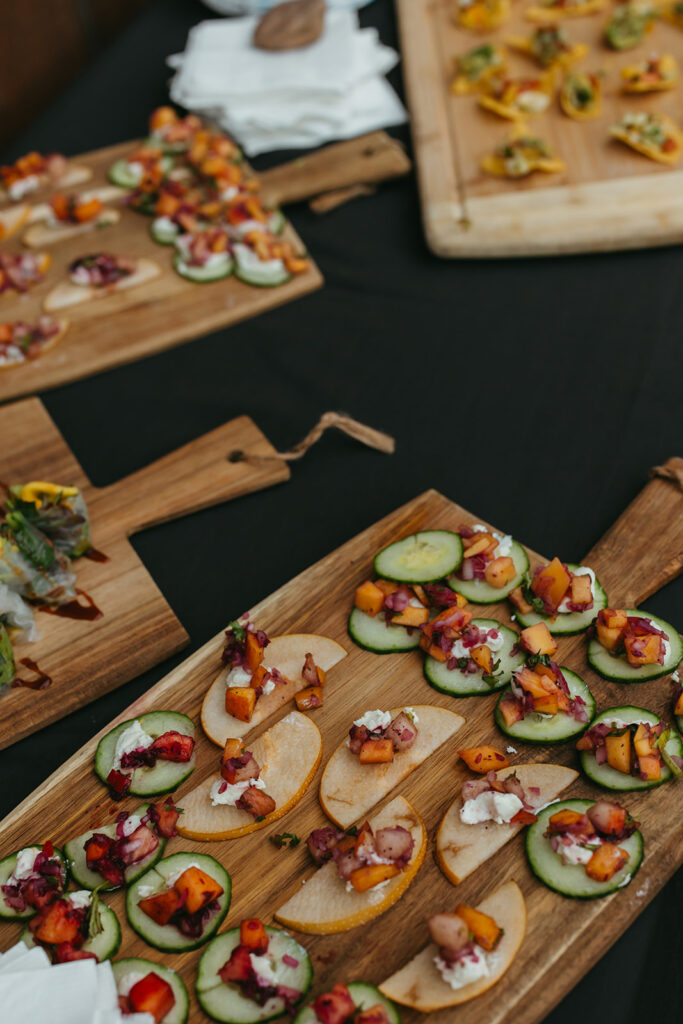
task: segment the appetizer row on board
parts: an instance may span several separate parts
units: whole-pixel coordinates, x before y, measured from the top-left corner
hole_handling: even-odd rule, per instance
[[[602,69],[578,70],[575,65],[590,55],[589,45],[573,41],[561,23],[566,19],[593,16],[606,8],[605,0],[546,0],[525,10],[526,17],[537,25],[528,35],[511,36],[500,43],[484,42],[455,57],[451,91],[458,96],[475,95],[481,108],[516,123],[508,138],[480,161],[485,173],[512,179],[522,178],[536,171],[556,173],[565,169],[564,161],[555,157],[548,143],[527,128],[526,120],[549,110],[557,92],[561,112],[577,122],[599,117],[608,80]],[[683,145],[683,133],[674,120],[662,111],[627,109],[609,128],[606,136],[653,160],[670,166],[678,162]],[[642,43],[658,19],[683,28],[677,5],[669,0],[658,4],[645,0],[633,0],[615,7],[602,32],[601,41],[610,50],[622,52]],[[672,90],[678,86],[679,70],[674,54],[654,52],[619,69],[617,91],[635,97]],[[460,27],[479,34],[497,31],[509,18],[511,9],[507,0],[455,0],[454,20]],[[539,69],[535,76],[524,74],[515,76],[508,67],[508,48],[532,60]]]
[[[289,241],[280,237],[286,223],[282,211],[266,209],[258,196],[259,180],[246,169],[240,150],[226,135],[209,130],[194,114],[181,118],[172,108],[162,107],[151,114],[149,137],[125,159],[116,160],[108,172],[112,184],[75,193],[60,190],[40,203],[28,201],[34,191],[80,184],[92,176],[90,171],[57,155],[42,157],[35,152],[0,170],[5,206],[0,208],[0,241],[25,230],[22,240],[31,252],[0,251],[0,295],[21,295],[43,280],[52,263],[48,248],[75,237],[98,235],[98,242],[107,228],[121,221],[120,206],[152,218],[150,236],[161,245],[174,247],[173,269],[184,278],[195,283],[218,281],[233,274],[245,283],[257,287],[275,287],[308,270],[311,262]],[[68,321],[54,318],[63,311],[101,297],[147,284],[163,272],[156,260],[105,250],[86,253],[69,263],[67,278],[50,290],[43,303],[44,315],[34,322],[10,321],[0,324],[0,368],[10,368],[36,358],[57,343],[68,329]]]
[[[252,918],[217,936],[230,906],[232,878],[211,855],[183,850],[181,841],[231,841],[276,822],[298,803],[315,778],[322,754],[321,735],[313,717],[325,701],[329,674],[347,653],[339,643],[314,633],[269,636],[246,616],[227,628],[219,673],[205,694],[200,719],[205,736],[218,747],[215,773],[182,793],[180,808],[168,794],[187,783],[195,767],[197,730],[191,718],[170,710],[151,711],[118,725],[97,744],[94,772],[117,800],[131,795],[146,801],[57,846],[47,843],[26,847],[0,861],[0,915],[25,922],[24,942],[44,947],[55,962],[115,956],[120,940],[120,924],[100,895],[124,887],[126,921],[145,943],[163,953],[203,948],[194,985],[201,1008],[218,1022],[249,1024],[288,1012],[306,1024],[397,1024],[399,1003],[427,1013],[475,998],[497,982],[512,962],[525,936],[525,901],[515,881],[507,880],[475,907],[462,903],[433,915],[424,923],[424,949],[378,987],[343,979],[309,1005],[303,1005],[314,972],[306,949],[288,933],[331,934],[367,924],[399,902],[421,869],[429,840],[419,810],[399,794],[373,811],[415,769],[431,757],[466,724],[463,715],[430,703],[368,709],[348,723],[348,734],[328,758],[320,779],[319,802],[331,824],[314,829],[305,840],[314,868],[297,891],[273,911],[284,931]],[[681,658],[681,639],[671,625],[642,612],[609,608],[604,589],[589,567],[565,564],[558,558],[531,569],[524,548],[512,539],[476,523],[457,530],[425,530],[387,545],[374,559],[375,576],[357,588],[348,633],[359,646],[379,654],[422,650],[426,683],[457,699],[498,692],[493,722],[513,742],[575,742],[584,776],[608,791],[647,790],[682,774],[683,746],[678,732],[645,708],[611,707],[596,716],[596,703],[583,679],[554,660],[559,637],[589,631],[588,660],[604,677],[628,684],[673,673]],[[627,807],[606,796],[593,800],[561,798],[579,772],[555,763],[512,764],[516,748],[482,744],[457,751],[472,774],[445,812],[436,834],[437,861],[446,879],[457,885],[523,831],[529,868],[540,882],[563,897],[589,899],[610,895],[629,884],[643,860],[643,838]],[[157,1023],[183,1021],[183,990],[151,962],[137,961],[138,967],[114,967],[119,986],[122,1013],[148,1012]],[[508,599],[520,633],[491,618],[475,618],[466,605],[491,604]],[[268,836],[278,847],[296,846],[301,838],[287,831]],[[279,709],[287,713],[253,740],[245,738]],[[683,714],[680,685],[673,713]]]

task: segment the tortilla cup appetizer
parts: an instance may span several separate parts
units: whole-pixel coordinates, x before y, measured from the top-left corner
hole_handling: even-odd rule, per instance
[[[486,897],[475,909],[462,906],[456,909],[456,915],[460,910],[466,919],[465,924],[478,928],[487,923],[482,916],[493,920],[499,931],[499,937],[492,955],[485,954],[486,973],[468,983],[458,984],[465,976],[448,983],[435,960],[441,960],[439,947],[432,943],[424,949],[406,965],[379,986],[380,991],[391,1000],[421,1012],[430,1012],[461,1004],[480,995],[494,985],[510,967],[523,940],[526,928],[526,909],[522,892],[514,881],[510,880]],[[456,972],[447,971],[452,977]]]
[[[612,50],[624,50],[634,48],[642,42],[647,32],[651,30],[658,13],[654,5],[647,0],[634,0],[634,2],[621,4],[615,8],[613,13],[605,28],[605,42]]]
[[[312,780],[320,762],[322,751],[322,738],[318,728],[311,719],[297,711],[293,711],[249,745],[247,764],[243,765],[247,752],[239,740],[231,741],[238,745],[226,751],[230,756],[224,758],[220,775],[212,775],[182,798],[183,813],[178,825],[178,834],[188,838],[204,841],[236,838],[268,825],[288,812],[301,799]],[[251,778],[240,781],[249,771],[255,771]]]
[[[543,113],[550,105],[554,91],[554,77],[552,72],[547,72],[536,78],[507,78],[502,75],[494,75],[488,78],[479,97],[479,105],[505,119],[519,120],[527,116]]]
[[[612,137],[652,160],[671,166],[679,161],[683,144],[683,134],[677,124],[665,114],[641,111],[631,112],[624,113],[619,121],[609,129]]]
[[[501,26],[510,17],[510,0],[455,0],[453,15],[453,20],[461,27],[476,32],[489,32]]]
[[[679,77],[678,67],[676,59],[671,54],[666,54],[659,57],[654,55],[647,59],[621,69],[622,85],[622,91],[626,93],[644,93],[669,90],[675,88]]]
[[[503,47],[489,43],[483,43],[458,57],[454,58],[454,77],[451,83],[451,91],[456,95],[464,95],[478,91],[491,75],[504,67],[506,55]]]
[[[69,281],[60,283],[45,298],[43,307],[46,312],[53,312],[99,298],[104,297],[145,284],[159,276],[162,270],[157,263],[144,257],[133,259],[120,257],[109,253],[99,253],[78,259],[69,266]]]
[[[401,718],[412,717],[417,734],[408,749],[391,748],[391,740],[372,738],[375,734],[371,729],[363,747],[389,743],[391,760],[372,762],[363,760],[363,748],[357,753],[353,753],[346,739],[332,754],[323,772],[319,795],[321,806],[328,817],[343,829],[363,816],[387,794],[463,726],[466,718],[443,708],[429,705],[421,705],[406,709],[394,708],[385,714],[392,726]],[[355,723],[352,732],[359,730]]]
[[[568,40],[562,28],[558,25],[542,25],[535,30],[527,37],[512,37],[507,40],[510,46],[535,60],[540,66],[547,69],[559,67],[566,67],[584,57],[588,51],[588,46],[582,43],[573,44]]]
[[[211,741],[222,747],[230,736],[244,736],[302,691],[310,687],[312,682],[303,675],[307,655],[311,654],[316,667],[325,673],[347,655],[345,649],[335,641],[321,635],[299,633],[273,637],[265,648],[264,658],[268,665],[275,669],[284,682],[275,683],[272,688],[265,687],[253,704],[251,715],[247,718],[238,718],[226,711],[226,699],[234,697],[228,691],[252,689],[256,677],[247,666],[236,666],[243,668],[244,678],[239,678],[240,686],[234,686],[229,678],[235,669],[229,661],[207,692],[202,705],[201,720],[204,731]]]
[[[515,179],[526,177],[536,171],[547,173],[559,173],[565,169],[565,162],[554,157],[547,143],[539,137],[528,134],[525,126],[520,121],[507,140],[496,148],[493,153],[483,157],[480,164],[483,171],[494,176]]]
[[[365,923],[382,914],[400,898],[411,883],[423,861],[427,844],[427,832],[420,816],[407,800],[399,796],[383,808],[369,823],[376,834],[382,829],[401,829],[410,833],[412,844],[409,860],[403,869],[378,884],[361,891],[353,884],[342,880],[336,863],[331,860],[324,864],[274,914],[275,919],[287,927],[312,934],[330,934],[345,931]]]
[[[499,821],[485,817],[486,808],[481,809],[469,800],[473,809],[466,817],[481,819],[472,824],[462,820],[463,796],[469,794],[461,792],[446,813],[439,827],[436,838],[437,860],[442,871],[451,882],[457,885],[494,854],[524,827],[524,821],[503,821],[509,812],[515,811],[512,817],[522,817],[519,813],[524,803],[509,801],[511,807],[503,807],[504,800],[488,807],[491,813],[498,812]],[[578,777],[576,770],[553,764],[536,763],[502,769],[494,773],[500,783],[514,775],[525,792],[529,806],[540,807],[554,799]],[[464,784],[469,787],[477,804],[483,804],[488,791],[484,785],[485,779]],[[482,790],[482,794],[474,795],[475,787]],[[510,794],[501,793],[505,798]]]
[[[602,104],[602,84],[600,74],[581,72],[568,72],[565,76],[560,93],[560,105],[565,114],[572,119],[581,121],[591,119],[600,115]]]
[[[525,10],[525,17],[531,21],[546,24],[574,17],[581,17],[591,15],[604,9],[606,5],[606,0],[546,0],[546,2],[536,3]]]

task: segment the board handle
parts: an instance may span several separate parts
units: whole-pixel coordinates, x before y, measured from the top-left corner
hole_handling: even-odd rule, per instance
[[[400,143],[381,130],[354,139],[330,145],[315,152],[261,173],[259,194],[266,206],[273,207],[308,199],[321,194],[360,184],[369,184],[407,174],[411,168],[411,162]]]
[[[221,426],[108,487],[97,489],[91,505],[106,504],[108,515],[126,535],[223,502],[289,479],[290,471],[286,463],[275,459],[251,463],[234,457],[236,452],[257,455],[272,455],[276,450],[249,417],[241,416]]]
[[[674,457],[651,471],[651,479],[614,524],[581,561],[593,568],[607,592],[612,606],[623,607],[637,607],[651,595],[679,576],[683,568],[683,458]]]

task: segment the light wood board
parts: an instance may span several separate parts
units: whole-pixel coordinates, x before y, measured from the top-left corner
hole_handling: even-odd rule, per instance
[[[275,450],[248,416],[233,420],[112,485],[102,488],[92,486],[39,399],[29,399],[0,408],[0,480],[7,484],[44,480],[81,487],[91,516],[93,545],[110,558],[103,563],[81,558],[74,563],[78,587],[88,593],[104,615],[96,621],[73,620],[36,611],[36,623],[41,635],[37,642],[15,646],[18,675],[30,677],[17,660],[29,656],[53,679],[46,690],[11,689],[0,697],[0,750],[133,678],[185,646],[189,638],[127,538],[145,528],[289,479],[289,467],[281,461],[253,463],[228,461],[227,455],[234,450],[270,455]]]
[[[460,902],[476,902],[505,879],[514,878],[523,889],[528,909],[528,932],[512,970],[492,990],[456,1011],[461,1024],[537,1024],[629,925],[683,860],[683,820],[680,790],[673,784],[624,799],[640,822],[645,841],[645,862],[633,884],[612,897],[590,902],[566,900],[536,882],[526,865],[521,834],[455,890],[435,865],[433,840],[435,829],[468,774],[456,757],[457,748],[482,742],[505,743],[491,721],[495,697],[452,699],[431,689],[423,678],[419,653],[378,656],[353,646],[345,631],[354,588],[372,572],[372,555],[390,541],[423,528],[454,528],[478,519],[434,491],[428,491],[361,533],[252,608],[253,619],[271,633],[311,631],[327,634],[345,645],[349,653],[327,676],[324,706],[312,715],[323,732],[323,765],[347,733],[351,720],[369,708],[431,703],[466,715],[466,725],[383,801],[400,792],[415,805],[429,829],[430,846],[422,868],[402,899],[381,917],[363,927],[332,936],[297,935],[309,951],[315,971],[313,996],[330,988],[334,982],[362,979],[378,984],[427,943],[426,916]],[[218,635],[142,696],[55,773],[0,824],[0,856],[48,836],[58,844],[138,804],[132,798],[115,805],[92,773],[95,744],[114,724],[154,709],[174,709],[197,719],[203,696],[219,669],[223,635]],[[177,838],[167,846],[168,854],[182,850],[210,852],[232,875],[232,903],[223,929],[236,926],[242,917],[258,916],[270,924],[274,911],[314,873],[304,843],[293,850],[275,848],[266,837],[286,830],[304,837],[327,822],[316,799],[321,768],[301,803],[274,825],[236,840],[205,844]],[[681,493],[672,483],[659,479],[652,481],[608,534],[587,556],[615,604],[638,600],[681,572]],[[668,713],[669,685],[661,680],[628,688],[603,681],[587,668],[584,637],[560,638],[559,661],[584,674],[598,700],[598,710],[633,699],[661,713]],[[134,934],[125,921],[123,893],[106,897],[122,921],[123,939],[119,956],[147,956],[179,969],[191,993],[190,1024],[206,1021],[192,993],[200,951],[179,955],[159,954]],[[198,729],[197,769],[175,796],[180,807],[184,792],[217,771],[219,751]],[[573,765],[576,757],[571,743],[549,750],[520,746],[519,763],[545,759]],[[0,949],[6,949],[18,938],[19,926],[0,923]],[[580,779],[568,792],[578,797],[599,795],[597,789]],[[449,1010],[430,1015],[435,1024],[453,1021]],[[420,1020],[420,1014],[401,1009],[404,1024]],[[506,607],[496,604],[494,614],[509,625]]]
[[[195,284],[179,276],[172,268],[174,247],[155,244],[149,233],[150,218],[134,212],[117,202],[109,205],[122,210],[119,224],[48,247],[53,261],[44,281],[22,296],[7,295],[0,300],[1,321],[20,319],[32,322],[40,315],[42,301],[52,288],[65,278],[70,261],[96,251],[109,251],[122,256],[152,258],[162,269],[162,275],[147,284],[75,306],[65,313],[72,324],[62,342],[37,359],[0,372],[0,401],[53,387],[160,352],[182,342],[246,319],[321,287],[323,279],[315,264],[283,285],[271,288],[252,287],[233,276],[210,284]],[[77,162],[90,166],[94,173],[83,189],[109,184],[105,173],[112,162],[130,153],[136,143],[131,141],[72,158]],[[289,222],[282,237],[294,242],[300,252],[305,248]],[[8,239],[2,247],[16,252],[22,248],[19,234]]]
[[[534,0],[514,0],[511,17],[496,33],[476,34],[455,26],[451,16],[454,0],[397,0],[404,69],[427,242],[436,255],[447,257],[506,257],[636,248],[678,243],[683,240],[683,162],[673,169],[656,163],[609,138],[608,129],[626,110],[663,111],[683,126],[683,88],[640,96],[621,95],[619,69],[654,53],[673,53],[683,65],[683,32],[665,22],[658,22],[639,47],[625,52],[613,52],[602,43],[602,32],[615,4],[591,16],[566,19],[562,24],[570,41],[590,43],[590,54],[575,67],[592,71],[604,70],[602,114],[593,120],[578,123],[561,112],[557,97],[544,114],[526,119],[531,133],[542,136],[566,163],[566,171],[552,175],[537,173],[518,181],[494,178],[481,171],[478,161],[506,138],[512,124],[479,106],[474,95],[454,96],[449,89],[454,57],[486,41],[502,43],[511,35],[527,35],[537,26],[523,16]],[[510,74],[536,78],[540,70],[532,60],[509,49]]]

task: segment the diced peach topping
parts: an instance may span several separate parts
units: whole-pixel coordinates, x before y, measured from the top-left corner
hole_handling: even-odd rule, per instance
[[[545,622],[540,622],[524,629],[523,629],[520,635],[520,645],[531,654],[536,655],[541,655],[546,654],[552,657],[556,652],[558,648],[557,643],[550,633],[549,629]]]
[[[464,904],[458,904],[455,909],[455,913],[463,920],[470,930],[476,943],[488,952],[494,950],[503,933],[492,917],[476,909]]]
[[[622,733],[614,735],[606,735],[605,740],[607,763],[614,769],[625,774],[630,774],[631,762],[631,736],[630,731],[626,728]]]
[[[364,892],[394,877],[400,873],[400,869],[397,865],[393,864],[375,864],[365,865],[356,869],[350,873],[349,880],[354,889],[360,893]]]
[[[227,713],[240,720],[248,723],[252,718],[255,707],[257,696],[256,690],[250,686],[246,687],[227,687],[225,697],[225,706]]]
[[[509,758],[492,746],[485,745],[458,750],[458,754],[470,770],[481,774],[485,774],[492,770],[496,770],[508,767],[510,763]]]
[[[365,764],[386,763],[392,761],[394,755],[392,739],[379,739],[367,739],[362,745],[359,754],[360,763]]]
[[[516,570],[513,559],[508,556],[502,556],[494,559],[486,565],[484,572],[485,580],[489,585],[499,589],[503,587],[513,579],[516,574]]]
[[[611,843],[606,843],[597,848],[585,866],[586,875],[599,883],[608,881],[627,863],[629,856],[627,852]]]

